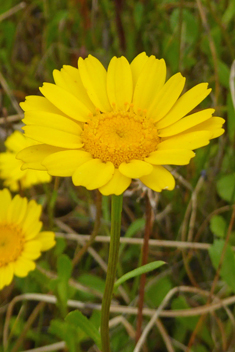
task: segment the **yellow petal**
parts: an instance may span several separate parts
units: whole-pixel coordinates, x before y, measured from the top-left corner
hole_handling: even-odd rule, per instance
[[[22,171],[21,169],[22,161],[18,160],[16,160],[15,155],[11,153],[7,153],[7,154],[0,155],[0,178],[4,178],[4,186],[9,187],[13,192],[18,191],[19,187],[19,181],[21,185],[22,187],[22,180],[25,179],[25,178],[27,171]]]
[[[4,188],[6,189],[0,190],[0,222],[3,221],[7,220],[6,219],[8,208],[11,202],[11,195],[8,189]]]
[[[222,127],[225,122],[225,120],[224,119],[219,117],[214,116],[209,119],[191,128],[184,132],[190,133],[193,132],[202,131],[202,130],[211,132],[212,134],[213,135],[209,138],[211,139],[216,138],[224,133],[224,129],[222,129]]]
[[[11,179],[8,179],[3,182],[4,187],[10,188],[9,189],[13,192],[18,192],[19,190],[19,184],[18,182]]]
[[[129,178],[139,178],[145,175],[147,175],[151,173],[153,169],[152,165],[150,165],[150,164],[140,160],[133,160],[128,163],[122,163],[119,167],[119,171],[125,176]]]
[[[189,163],[190,159],[194,157],[195,153],[190,150],[180,149],[169,149],[167,150],[158,150],[154,152],[151,153],[150,156],[145,159],[145,161],[154,165],[185,165]]]
[[[76,68],[68,65],[64,65],[60,72],[59,70],[53,70],[53,75],[56,85],[57,85],[64,89],[68,91],[72,94],[88,108],[91,112],[96,113],[96,110],[94,105],[89,98],[80,78],[79,70]]]
[[[128,110],[132,99],[133,91],[132,74],[131,70],[130,65],[126,58],[122,56],[121,58],[113,57],[108,67],[107,78],[107,91],[110,103],[114,110],[118,109],[119,110]]]
[[[27,206],[26,215],[23,222],[22,223],[22,229],[25,234],[26,240],[28,241],[37,235],[41,228],[42,224],[39,220],[41,214],[42,208],[41,204],[37,204],[34,200],[31,200],[28,204]],[[30,230],[33,228],[35,231]]]
[[[96,109],[94,104],[92,102],[88,95],[86,90],[82,82],[82,81],[79,70],[76,68],[68,65],[64,65],[62,70],[64,78],[66,79],[65,73],[66,75],[66,73],[72,78],[75,83],[77,87],[77,95],[82,102],[94,113],[96,113]]]
[[[21,102],[20,105],[22,109],[26,112],[27,111],[34,111],[49,112],[53,113],[60,114],[63,112],[60,110],[48,100],[44,97],[40,96],[36,96],[30,95],[32,96],[27,96],[25,102]]]
[[[22,188],[29,188],[33,185],[39,184],[42,183],[47,183],[51,181],[51,176],[45,171],[31,170],[27,170],[25,176],[20,180]]]
[[[25,238],[28,240],[36,237],[41,230],[42,226],[42,222],[37,220],[35,224],[31,223],[28,224],[27,230],[25,230]]]
[[[39,162],[32,162],[30,163],[23,163],[22,167],[21,165],[21,170],[24,171],[29,169],[41,171],[46,171],[46,168]]]
[[[60,71],[56,69],[54,69],[53,72],[53,76],[55,84],[60,87],[68,91],[72,94],[74,95],[74,91],[71,91],[71,88],[68,86],[67,85],[62,75],[61,71]]]
[[[5,179],[5,183],[10,189],[14,191],[18,190],[18,185],[17,181],[19,182],[22,188],[28,188],[35,184],[43,183],[46,182],[50,182],[51,178],[49,174],[44,171],[30,170],[26,170],[22,171],[21,168],[23,164],[22,160],[17,160],[15,154],[7,152],[0,154],[0,177]]]
[[[112,194],[119,195],[123,193],[129,186],[131,182],[131,178],[125,177],[127,176],[122,175],[118,169],[116,169],[115,168],[114,173],[110,181],[99,189],[99,190],[102,194],[107,196]]]
[[[39,241],[41,245],[41,251],[46,251],[53,247],[56,244],[55,240],[55,236],[54,232],[48,231],[42,231],[34,238]]]
[[[187,114],[192,110],[203,100],[208,96],[211,91],[211,89],[207,89],[208,85],[207,83],[202,83],[197,85],[182,95],[169,112],[168,114],[164,116],[164,118],[157,123],[157,128],[161,129],[167,127],[172,124],[179,120]]]
[[[4,267],[0,267],[0,290],[6,286],[6,280]]]
[[[167,171],[164,167],[160,166],[154,166],[153,169],[152,173],[146,176],[141,177],[140,180],[148,187],[153,190],[157,192],[160,192],[165,189],[172,190],[173,190],[175,186],[175,182],[174,178],[169,171]]]
[[[214,111],[214,109],[206,109],[187,116],[183,118],[177,122],[163,129],[158,132],[159,137],[167,137],[178,134],[187,130],[188,130],[193,127],[198,125],[202,122],[208,120],[212,115]],[[203,131],[203,128],[199,129]]]
[[[78,63],[79,71],[81,78],[83,84],[86,90],[89,97],[96,108],[103,112],[108,112],[112,110],[108,99],[107,90],[107,73],[105,69],[99,60],[94,57],[90,55],[85,60],[80,57]]]
[[[5,286],[7,286],[12,282],[13,278],[13,267],[12,263],[10,263],[3,267],[0,267],[0,290]]]
[[[140,74],[136,84],[133,99],[134,111],[138,114],[139,109],[144,110],[148,110],[149,107],[154,100],[156,96],[165,83],[166,75],[166,65],[164,59],[158,60],[153,56],[149,57],[142,70],[141,74]]]
[[[44,83],[40,90],[43,95],[54,105],[60,110],[69,116],[76,120],[84,122],[87,121],[88,117],[90,116],[91,112],[88,108],[73,95],[69,92],[58,86],[54,84],[48,83]]]
[[[23,188],[33,187],[32,186],[33,184],[37,184],[38,183],[37,181],[36,174],[37,172],[41,172],[41,173],[45,174],[50,177],[46,171],[29,170],[25,170],[25,174],[23,178],[20,181],[22,189]],[[44,182],[43,180],[42,182],[38,182],[40,183]],[[48,182],[50,181],[45,181]]]
[[[4,274],[2,274],[6,277],[4,278],[5,280],[5,284],[6,286],[10,284],[12,282],[14,273],[13,268],[13,267],[12,263],[8,263],[4,268]]]
[[[7,181],[6,179],[3,183],[4,187],[10,188],[9,189],[13,192],[18,192],[19,190],[19,186],[17,182],[13,180],[13,181],[9,179]]]
[[[18,131],[14,131],[6,140],[4,144],[8,150],[16,153],[24,148],[25,148],[29,146],[29,141],[22,133]]]
[[[221,128],[220,128],[216,130],[211,131],[213,132],[212,133],[211,139],[217,138],[222,135],[224,134],[225,130]]]
[[[79,124],[69,118],[66,117],[62,115],[46,112],[43,113],[39,111],[28,111],[30,112],[25,112],[25,117],[22,121],[27,125],[46,126],[44,127],[54,128],[55,130],[59,130],[67,132],[78,135],[80,135],[80,134],[82,130]]]
[[[0,154],[0,177],[4,179],[9,179],[17,181],[18,180],[25,176],[25,171],[21,171],[22,161],[16,159],[16,155],[13,153],[9,153],[7,152],[5,153]]]
[[[59,176],[65,177],[70,176],[74,173],[78,166],[79,166],[86,162],[92,158],[90,154],[84,151],[78,150],[70,150],[66,151],[63,151],[56,153],[50,155],[43,160],[43,164],[46,168],[48,172],[50,175]]]
[[[74,149],[80,148],[84,145],[83,144],[79,135],[77,135],[47,127],[30,125],[31,126],[25,126],[22,128],[25,132],[25,135],[28,137],[38,141],[38,142],[47,144],[52,146],[59,147],[67,149],[73,148]]]
[[[16,276],[20,277],[24,277],[28,275],[29,271],[30,271],[34,270],[36,266],[34,262],[32,260],[24,258],[21,256],[15,263],[15,267],[14,271]]]
[[[40,170],[46,170],[44,166],[41,163],[43,159],[49,155],[56,152],[63,150],[64,149],[60,148],[43,144],[40,144],[26,148],[19,152],[16,156],[17,159],[21,160],[25,163],[22,167],[23,170],[29,168]]]
[[[7,216],[6,218],[9,223],[18,224],[20,224],[24,218],[26,213],[27,207],[27,199],[25,198],[23,198],[18,195],[16,195],[11,202],[8,207]]]
[[[90,190],[102,187],[103,186],[111,179],[114,172],[114,166],[111,162],[103,163],[101,160],[97,159],[93,159],[78,167],[74,174],[73,174],[72,178],[74,185],[79,186],[83,186]]]
[[[131,67],[133,79],[133,88],[134,88],[138,79],[140,74],[141,74],[143,68],[148,59],[148,57],[145,52],[142,52],[134,58],[130,65]]]
[[[28,259],[34,259],[32,260],[39,258],[41,255],[41,245],[40,241],[36,240],[32,240],[32,241],[27,242],[24,244],[24,248],[22,253],[22,257]]]
[[[174,75],[164,84],[164,85],[160,91],[159,91],[151,105],[147,111],[147,117],[151,118],[156,122],[160,120],[168,113],[179,97],[184,87],[185,82],[185,78],[180,74],[182,73],[178,73]]]
[[[209,144],[209,140],[211,139],[213,135],[211,131],[195,131],[197,132],[187,133],[183,133],[169,138],[162,141],[158,146],[158,150],[175,149],[186,149],[193,150]]]

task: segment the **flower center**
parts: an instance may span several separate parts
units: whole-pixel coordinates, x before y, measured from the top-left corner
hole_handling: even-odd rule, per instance
[[[0,224],[0,267],[4,266],[11,262],[15,261],[20,255],[23,249],[24,244],[25,240],[24,239],[24,235],[22,234],[22,230],[14,226],[7,224]]]
[[[128,162],[134,159],[143,160],[152,152],[156,150],[159,140],[157,129],[152,120],[148,119],[144,116],[137,115],[131,112],[121,112],[119,111],[97,115],[84,124],[84,130],[81,135],[84,146],[84,150],[90,153],[95,158],[101,159],[104,162],[112,162],[117,169],[122,162]]]

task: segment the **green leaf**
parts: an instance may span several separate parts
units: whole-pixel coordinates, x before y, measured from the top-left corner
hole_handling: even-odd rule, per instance
[[[172,288],[173,286],[171,281],[169,277],[159,277],[161,278],[157,278],[157,280],[152,281],[150,286],[146,288],[146,296],[147,304],[153,308],[160,305],[162,301],[166,295]]]
[[[77,310],[72,312],[71,312],[66,316],[65,321],[80,329],[86,333],[89,337],[93,339],[93,340],[101,350],[101,340],[99,332],[92,322],[79,311]]]
[[[101,318],[101,311],[95,310],[94,309],[90,318],[90,322],[98,329],[96,330],[99,330]]]
[[[59,279],[68,281],[71,276],[72,272],[72,263],[68,256],[66,255],[62,255],[58,258],[57,267],[57,268]]]
[[[222,216],[216,215],[212,217],[210,221],[210,229],[213,234],[219,237],[224,238],[227,230],[227,225],[225,220]]]
[[[193,352],[208,352],[209,350],[203,345],[198,345],[193,348]]]
[[[64,238],[59,238],[59,236],[56,240],[56,245],[54,249],[54,253],[56,257],[61,255],[64,251],[66,247],[66,242]]]
[[[124,282],[131,278],[135,277],[153,270],[156,269],[166,263],[162,261],[156,261],[142,266],[127,273],[117,280],[114,285],[114,288],[116,288]]]
[[[227,132],[231,143],[233,142],[235,134],[235,120],[234,115],[235,117],[235,111],[232,100],[231,93],[227,95],[227,103],[226,101],[227,109]],[[231,145],[233,145],[232,143]]]
[[[139,30],[141,26],[143,20],[144,10],[143,4],[140,2],[139,2],[135,4],[134,8],[134,12],[133,14],[136,27],[137,30]]]
[[[125,237],[128,238],[132,237],[138,232],[143,230],[145,225],[145,220],[143,217],[132,222],[128,228],[125,234]],[[120,246],[119,252],[119,256],[121,256],[124,249],[127,245],[126,243],[121,243]]]
[[[198,34],[198,23],[194,15],[188,10],[183,8],[182,15],[183,26],[184,30],[182,32],[182,40],[189,44],[191,47],[196,40],[197,40]],[[172,13],[170,17],[170,24],[173,32],[176,31],[179,25],[180,12],[181,11],[177,8],[172,11]]]
[[[68,282],[71,276],[72,272],[72,263],[68,256],[67,255],[63,255],[58,258],[57,267],[58,273],[57,286],[58,287],[56,287],[59,300],[58,304],[61,309],[63,316],[66,314],[67,301],[69,298],[69,287]]]
[[[73,326],[72,329],[70,324],[58,319],[53,319],[50,323],[49,332],[52,334],[65,341],[68,348],[69,352],[75,352],[77,351],[77,347],[78,335],[76,330]]]
[[[71,293],[71,289],[69,286],[68,282],[71,276],[72,272],[72,263],[68,256],[63,254],[58,258],[57,263],[57,267],[58,277],[50,282],[50,289],[54,292],[57,297],[58,300],[57,305],[59,308],[63,317],[67,314],[67,301],[70,297]]]
[[[235,256],[231,246],[228,244],[226,248],[226,250],[221,268],[220,275],[222,278],[235,293]],[[213,265],[216,270],[217,270],[219,264],[223,249],[225,241],[223,240],[215,240],[213,244],[209,249],[209,254]]]
[[[228,67],[225,63],[220,60],[219,59],[217,63],[218,65],[218,70],[219,80],[222,86],[223,86],[228,89],[229,87],[229,79],[230,71]]]
[[[105,287],[105,281],[101,278],[97,276],[87,273],[82,274],[84,275],[79,276],[79,280],[78,278],[79,283],[80,283],[103,294]]]
[[[234,0],[230,0],[229,4],[226,9],[222,17],[222,20],[223,24],[228,25],[230,21],[234,18],[235,12],[235,4]]]
[[[177,317],[176,319],[179,330],[183,329],[184,328],[189,331],[194,331],[196,326],[199,319],[199,317],[197,316],[194,316],[190,317]],[[174,310],[181,309],[190,309],[190,307],[186,300],[184,296],[180,296],[172,300],[171,308]],[[211,335],[207,327],[204,327],[200,332],[200,338],[203,339],[209,346],[212,342]],[[182,325],[181,326],[181,327],[178,326]]]
[[[177,41],[178,40],[172,40],[172,36],[166,34],[163,41],[163,48],[164,46],[163,56],[170,67],[172,73],[173,72],[177,72],[178,67],[179,63],[178,64],[179,50],[179,45]]]
[[[110,347],[112,352],[119,352],[117,351],[123,352],[127,352],[134,351],[135,347],[135,344],[134,339],[130,338],[130,336],[129,336],[124,328],[119,327],[118,333],[114,334],[112,334],[111,345]]]
[[[69,15],[67,10],[60,10],[56,12],[51,20],[48,24],[47,30],[46,43],[48,48],[54,41],[55,42],[59,32],[58,29],[59,24],[63,21],[67,20],[68,16]]]
[[[222,199],[227,201],[228,202],[234,202],[235,198],[235,173],[229,175],[223,176],[218,180],[216,185],[217,187],[217,191],[218,193]]]
[[[125,234],[125,237],[129,237],[127,238],[133,237],[133,235],[137,233],[139,231],[143,230],[143,229],[145,225],[145,219],[143,218],[139,218],[141,219],[138,219],[132,222],[130,226],[128,228]]]

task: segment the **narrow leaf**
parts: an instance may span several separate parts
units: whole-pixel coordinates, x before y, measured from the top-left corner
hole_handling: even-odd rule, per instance
[[[76,310],[76,311],[71,312],[66,316],[65,321],[71,324],[76,327],[80,328],[83,331],[95,342],[97,346],[101,349],[101,340],[99,332],[97,329],[89,319],[83,315],[80,311]]]
[[[124,282],[131,278],[135,277],[140,275],[151,271],[155,269],[156,269],[166,263],[162,261],[156,261],[142,266],[127,273],[117,280],[114,285],[114,288],[116,288]]]

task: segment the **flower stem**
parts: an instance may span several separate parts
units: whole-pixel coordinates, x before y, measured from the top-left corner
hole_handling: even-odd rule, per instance
[[[106,280],[105,289],[102,302],[101,319],[101,334],[102,348],[102,352],[110,352],[109,329],[109,314],[112,296],[113,292],[113,288],[116,274],[116,270],[118,259],[120,238],[121,218],[122,207],[122,203],[123,195],[117,196],[113,195],[112,198],[111,224],[110,244],[109,253],[108,266]]]

